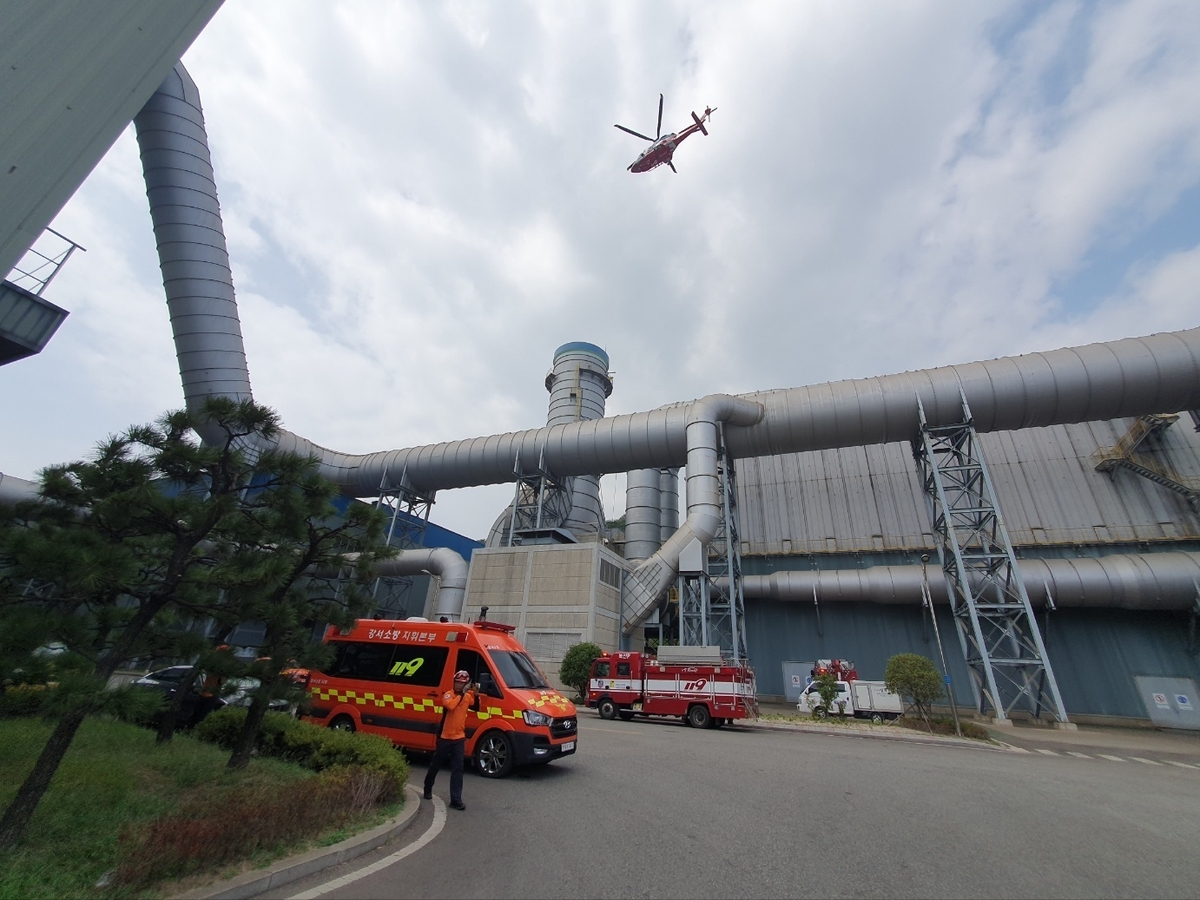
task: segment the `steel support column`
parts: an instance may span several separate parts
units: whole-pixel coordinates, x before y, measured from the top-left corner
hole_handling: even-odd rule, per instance
[[[717,530],[706,551],[705,572],[684,572],[682,565],[678,582],[680,602],[680,644],[686,646],[720,646],[724,655],[735,660],[747,659],[745,631],[744,593],[741,567],[735,465],[726,448],[723,428],[718,428],[717,460],[721,513]]]
[[[429,518],[435,495],[418,493],[410,484],[405,469],[397,483],[391,484],[386,474],[380,484],[379,495],[374,505],[388,512],[388,523],[385,535],[385,545],[403,550],[423,547]],[[414,580],[412,576],[377,577],[372,587],[372,595],[375,601],[375,610],[389,618],[405,618],[410,615],[421,615],[425,599],[411,596]]]
[[[1039,718],[1044,709],[1062,723],[1068,719],[1030,602],[1019,572],[966,400],[962,397],[963,422],[941,427],[929,427],[919,398],[920,440],[912,445],[931,512],[940,561],[951,590],[953,609],[963,652],[973,677],[972,682],[979,713],[991,713],[997,721],[1005,721],[1013,709],[1022,708]]]

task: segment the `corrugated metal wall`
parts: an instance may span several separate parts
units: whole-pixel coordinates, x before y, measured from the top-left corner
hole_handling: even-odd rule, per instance
[[[743,555],[782,555],[907,550],[933,546],[927,509],[909,446],[903,443],[737,460]],[[1041,546],[1086,543],[1165,542],[1200,539],[1200,519],[1181,496],[1124,469],[1110,475],[1095,471],[1091,453],[1116,443],[1134,421],[1129,419],[980,435],[980,441],[1014,546]],[[1147,441],[1139,451],[1155,460],[1169,462],[1183,478],[1200,479],[1200,438],[1186,413],[1156,442]]]
[[[1145,718],[1147,714],[1132,679],[1139,674],[1200,679],[1200,654],[1188,649],[1188,614],[1171,612],[1134,612],[1118,610],[1062,610],[1051,613],[1048,629],[1042,613],[1038,617],[1068,715],[1097,715]],[[820,631],[812,604],[757,600],[747,603],[747,637],[749,653],[756,672],[760,694],[783,696],[782,661],[839,657],[852,659],[863,679],[882,679],[889,657],[908,651],[939,660],[932,628],[925,625],[920,607],[895,607],[872,604],[826,604],[820,609]],[[968,672],[948,607],[939,608],[939,628],[960,705],[970,706],[973,702]]]

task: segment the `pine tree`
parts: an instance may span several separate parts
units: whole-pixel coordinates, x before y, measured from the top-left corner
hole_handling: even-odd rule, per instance
[[[247,597],[271,597],[288,566],[248,566],[249,552],[280,542],[281,549],[302,532],[306,508],[302,499],[272,500],[304,496],[318,481],[312,461],[260,448],[279,432],[276,413],[251,402],[213,397],[197,413],[171,412],[153,425],[137,426],[100,444],[93,460],[52,467],[42,473],[40,500],[7,512],[0,533],[0,628],[20,622],[25,652],[30,644],[61,643],[84,670],[60,699],[61,716],[43,751],[0,822],[0,849],[17,844],[85,717],[106,703],[104,689],[118,665],[136,656],[177,648],[186,620],[245,617],[237,604]],[[202,446],[192,436],[195,424],[218,425],[223,440]],[[292,560],[291,550],[275,555]]]

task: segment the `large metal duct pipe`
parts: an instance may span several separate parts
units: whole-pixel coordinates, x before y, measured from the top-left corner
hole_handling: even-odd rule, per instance
[[[980,433],[1192,409],[1200,403],[1200,328],[1072,348],[858,380],[738,395],[741,399],[764,407],[760,421],[750,426],[729,425],[725,430],[726,445],[735,459],[914,439],[918,436],[917,397],[931,426],[961,422],[960,382]],[[414,485],[429,490],[511,482],[514,460],[543,458],[557,475],[623,472],[650,467],[678,466],[687,462],[687,402],[648,411],[571,424],[359,455],[332,452],[289,434],[280,439],[282,448],[320,456],[324,474],[354,496],[372,496],[385,472],[397,475],[405,470]]]
[[[195,413],[208,395],[250,400],[252,396],[240,324],[198,89],[180,62],[134,119],[187,409]],[[220,435],[201,432],[203,438],[214,441]]]
[[[253,399],[198,88],[180,62],[134,119],[187,408],[195,412],[207,396]],[[446,548],[406,551],[378,567],[379,574],[416,574],[428,571],[439,576],[438,613],[456,619],[461,613],[469,568],[460,555]],[[320,449],[285,434],[285,440],[298,452],[323,458],[329,452]],[[201,426],[202,439],[219,440],[223,433],[207,433]]]
[[[407,549],[392,559],[383,561],[374,567],[375,574],[382,576],[397,576],[423,574],[433,574],[439,578],[439,583],[435,613],[439,617],[444,616],[457,622],[462,612],[469,571],[469,565],[458,553],[447,548]]]
[[[660,472],[659,484],[660,498],[660,543],[665,543],[679,527],[679,499],[678,488],[679,468],[662,468]]]
[[[550,395],[547,425],[552,426],[604,418],[605,402],[612,392],[609,357],[601,347],[585,342],[571,342],[561,346],[555,351],[552,369],[546,377],[545,386]],[[599,474],[573,476],[571,488],[571,511],[562,526],[576,536],[602,533],[606,527],[600,495]]]
[[[1048,587],[1055,606],[1138,609],[1191,609],[1196,602],[1200,571],[1200,554],[1187,552],[1167,552],[1135,555],[1114,555],[1098,558],[1050,559],[1021,559],[1018,568],[1031,603],[1044,606]],[[920,566],[879,566],[862,569],[791,571],[742,578],[745,597],[811,603],[815,595],[819,603],[866,602],[885,604],[920,604],[923,571]],[[947,583],[936,564],[928,570],[930,592],[935,603],[949,603]]]
[[[625,544],[624,553],[626,561],[639,563],[649,558],[658,550],[662,543],[660,521],[660,469],[655,468],[634,470],[627,473],[625,524]]]
[[[686,478],[687,519],[650,559],[640,565],[625,579],[623,592],[626,620],[623,626],[627,634],[648,617],[655,607],[657,599],[674,581],[681,553],[693,540],[706,547],[715,535],[721,521],[721,488],[718,475],[717,452],[718,422],[733,426],[751,426],[761,418],[763,410],[759,404],[740,398],[720,394],[708,396],[691,404],[688,409],[686,428],[687,453]]]

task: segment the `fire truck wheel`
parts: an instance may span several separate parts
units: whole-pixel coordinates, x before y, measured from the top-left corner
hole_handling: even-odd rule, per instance
[[[602,719],[611,720],[615,718],[617,714],[617,707],[611,698],[606,697],[599,701],[597,709],[599,714]]]
[[[330,722],[328,727],[333,730],[348,732],[355,732],[356,728],[353,719],[347,715],[340,715]]]
[[[629,721],[633,719],[635,715],[634,711],[625,709],[617,711],[619,716],[623,721]]]
[[[694,705],[689,710],[687,715],[689,724],[696,728],[709,728],[712,717],[707,707],[700,705]]]
[[[486,778],[503,778],[512,771],[514,758],[512,742],[504,731],[489,731],[478,742],[474,756],[475,769]]]

